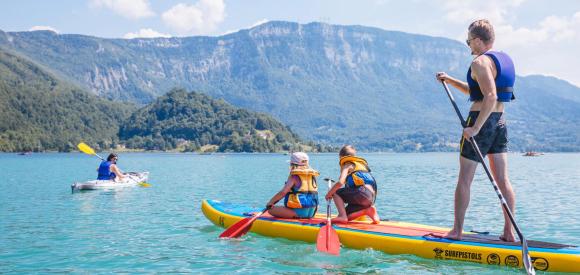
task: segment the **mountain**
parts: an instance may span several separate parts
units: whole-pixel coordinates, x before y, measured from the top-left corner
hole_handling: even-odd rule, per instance
[[[508,117],[510,142],[519,145],[522,150],[531,151],[580,151],[580,89],[565,81],[552,77],[534,75],[518,78],[517,88],[520,92],[514,104],[514,108],[509,108]]]
[[[436,71],[444,71],[463,79],[471,58],[465,44],[449,39],[404,33],[359,26],[343,26],[314,23],[304,25],[277,21],[218,37],[201,37],[134,39],[105,39],[80,35],[60,35],[48,31],[0,33],[0,46],[18,52],[103,97],[145,103],[175,87],[198,91],[226,101],[236,106],[270,114],[286,124],[303,137],[333,144],[353,143],[360,148],[376,150],[418,151],[450,150],[456,148],[460,135],[460,126],[440,84],[433,79]],[[580,140],[574,138],[580,131],[580,103],[574,100],[580,92],[579,88],[552,77],[518,77],[515,88],[517,100],[508,106],[507,117],[510,125],[511,147],[515,150],[580,150]],[[465,114],[469,105],[465,96],[457,95],[457,100]]]
[[[119,122],[127,117],[132,108],[130,104],[123,104],[99,98],[79,88],[62,81],[36,64],[14,54],[0,49],[0,151],[8,152],[25,151],[41,151],[48,150],[69,151],[74,149],[76,144],[81,140],[97,145],[101,148],[107,148],[115,145],[118,141],[117,135]]]
[[[189,93],[182,89],[175,89],[132,114],[130,118],[124,122],[120,129],[119,135],[129,148],[143,148],[153,150],[207,151],[205,150],[224,152],[275,152],[285,150],[306,150],[311,151],[314,144],[300,145],[300,139],[288,128],[268,115],[249,111],[234,107],[222,100],[215,100],[206,95],[193,92]],[[319,145],[318,150],[324,150]]]
[[[286,150],[295,150],[320,151],[328,148],[312,143],[304,143],[288,128],[268,115],[234,107],[222,100],[215,100],[206,95],[197,93],[188,93],[183,90],[174,90],[138,110],[133,104],[115,102],[98,97],[84,90],[59,79],[42,67],[26,59],[8,51],[0,50],[0,150],[5,152],[54,150],[59,151],[75,150],[77,142],[84,141],[101,149],[115,148],[119,145],[134,149],[199,151],[272,152]]]

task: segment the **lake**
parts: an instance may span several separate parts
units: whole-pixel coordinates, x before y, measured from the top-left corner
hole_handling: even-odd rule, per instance
[[[149,188],[140,187],[103,191],[93,191],[71,194],[70,185],[74,182],[94,179],[99,162],[96,158],[78,153],[48,153],[23,156],[0,153],[0,273],[45,273],[49,272],[104,273],[182,272],[221,273],[327,272],[338,273],[360,272],[393,273],[446,273],[483,274],[514,273],[514,269],[461,262],[430,260],[408,255],[391,255],[371,250],[363,251],[343,248],[339,258],[318,253],[314,244],[265,237],[250,233],[241,240],[221,240],[216,237],[224,230],[210,223],[199,210],[202,199],[215,199],[261,207],[281,188],[287,176],[289,156],[281,154],[219,154],[121,153],[118,165],[125,171],[150,171]],[[516,220],[528,239],[580,245],[580,154],[566,154],[562,153],[531,157],[509,154],[510,174],[517,198]],[[458,168],[458,153],[382,154],[360,154],[367,159],[379,184],[377,207],[382,218],[448,227],[453,225],[453,198]],[[483,170],[479,167],[472,188],[472,200],[466,217],[465,230],[489,231],[493,234],[500,234],[503,224],[500,204]],[[321,171],[321,177],[338,177],[338,154],[311,154],[311,166]],[[320,184],[322,193],[327,192],[326,184]]]

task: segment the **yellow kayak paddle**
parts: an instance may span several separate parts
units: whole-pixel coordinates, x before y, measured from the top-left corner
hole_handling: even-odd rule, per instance
[[[80,151],[86,154],[90,155],[94,155],[101,159],[101,160],[105,160],[102,157],[97,154],[96,153],[91,147],[86,144],[82,142],[77,145],[77,146]]]

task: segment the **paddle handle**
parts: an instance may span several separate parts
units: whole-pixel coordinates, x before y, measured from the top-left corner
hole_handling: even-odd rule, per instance
[[[470,137],[469,141],[470,141],[472,147],[477,154],[477,156],[481,163],[501,203],[504,210],[507,214],[510,221],[514,227],[522,244],[522,248],[527,252],[527,242],[515,220],[513,214],[508,206],[506,201],[493,176],[489,170],[485,162],[482,154],[480,150],[478,145],[475,140],[474,137]],[[463,128],[467,128],[467,124],[462,115],[445,81],[443,79],[441,82],[449,98],[460,121]],[[526,266],[526,270],[529,274],[531,273],[535,274],[534,269]],[[529,258],[529,254],[524,253],[523,258]]]

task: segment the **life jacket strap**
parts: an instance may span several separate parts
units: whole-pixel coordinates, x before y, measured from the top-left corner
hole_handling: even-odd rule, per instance
[[[504,99],[515,100],[514,90],[513,87],[497,87],[496,90],[498,98],[499,99]],[[470,91],[474,91],[480,93],[478,94],[482,94],[479,86],[472,86],[468,88]],[[483,99],[483,95],[481,98],[477,97],[479,98],[470,97],[470,101],[474,101]]]

